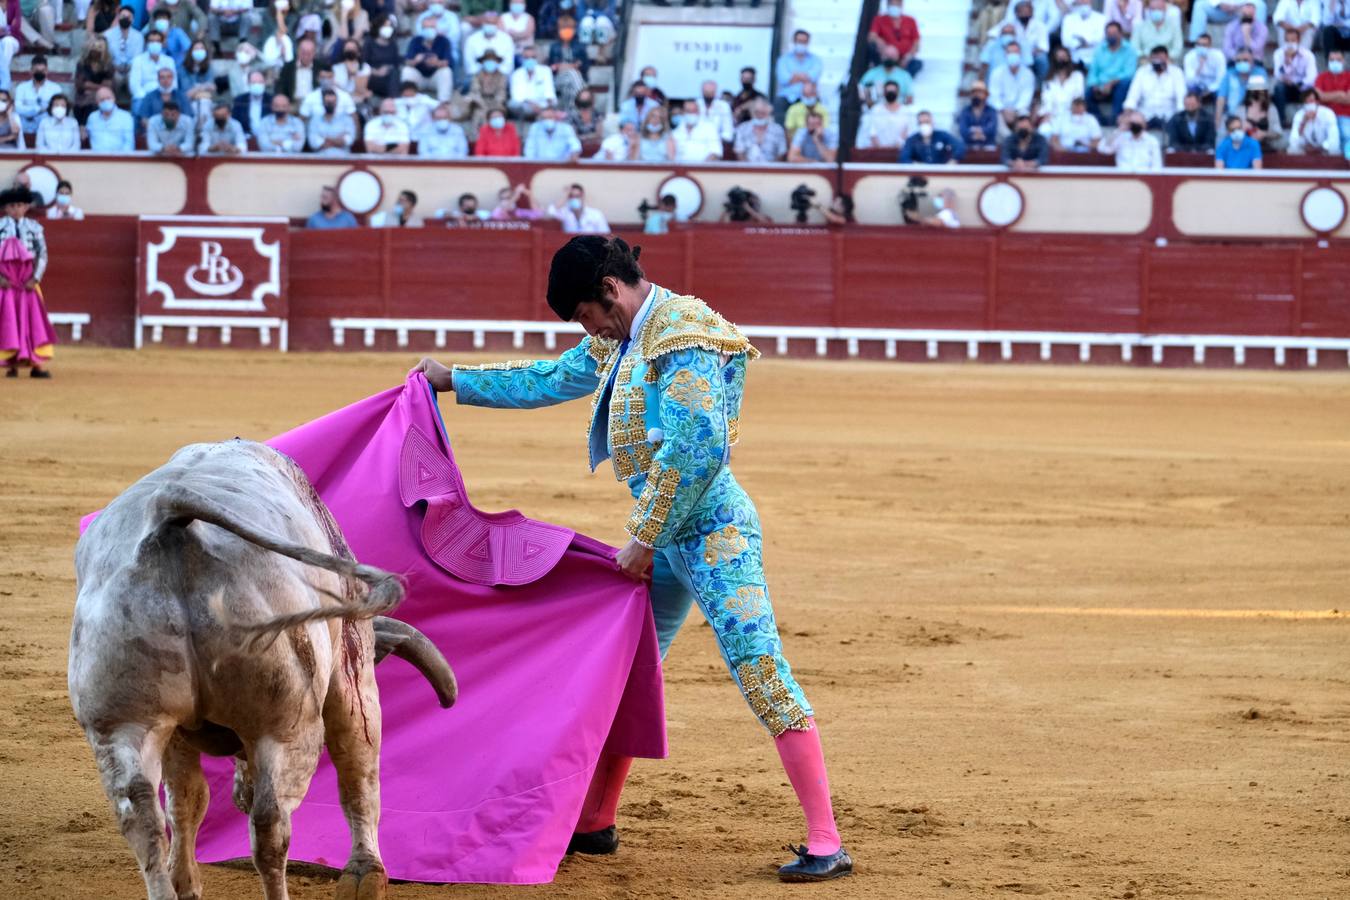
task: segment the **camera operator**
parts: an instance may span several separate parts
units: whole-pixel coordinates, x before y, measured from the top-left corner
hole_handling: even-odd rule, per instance
[[[670,223],[675,220],[677,201],[673,194],[667,194],[659,198],[657,206],[650,205],[645,198],[638,208],[643,224],[643,233],[655,235],[668,234]]]
[[[854,212],[854,202],[850,194],[840,194],[835,196],[828,207],[819,203],[814,203],[814,208],[823,216],[828,226],[841,227],[855,223]]]
[[[806,120],[806,126],[798,131],[794,137],[787,158],[790,163],[835,163],[839,141],[835,132],[825,126],[823,117],[818,112],[810,112]]]
[[[955,229],[962,227],[955,213],[956,195],[952,189],[946,188],[935,194],[929,194],[927,180],[921,176],[914,176],[909,181],[901,196],[900,209],[905,224],[926,227]]]
[[[743,189],[738,186],[732,188],[728,193],[728,199],[724,206],[724,211],[718,221],[724,223],[737,223],[752,222],[758,224],[772,224],[772,219],[767,215],[761,212],[761,205],[759,197],[753,192]]]

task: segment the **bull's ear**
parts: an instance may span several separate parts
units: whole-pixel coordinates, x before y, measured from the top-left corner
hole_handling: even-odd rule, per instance
[[[449,708],[457,699],[457,682],[451,667],[431,640],[414,627],[404,622],[378,615],[372,621],[375,639],[375,660],[377,664],[391,653],[406,660],[421,672],[434,689],[442,708]]]

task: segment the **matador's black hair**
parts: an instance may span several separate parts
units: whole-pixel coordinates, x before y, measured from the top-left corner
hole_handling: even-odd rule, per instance
[[[638,262],[641,247],[631,247],[621,238],[593,235],[576,236],[554,254],[550,268],[546,301],[558,317],[564,321],[573,321],[579,303],[603,300],[602,280],[607,277],[613,277],[630,286],[635,286],[646,276]]]

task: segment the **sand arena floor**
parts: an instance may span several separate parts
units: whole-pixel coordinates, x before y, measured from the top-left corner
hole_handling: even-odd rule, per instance
[[[842,831],[860,866],[856,877],[825,887],[778,886],[771,874],[783,843],[801,838],[798,810],[772,748],[731,686],[704,625],[693,618],[675,645],[667,670],[671,759],[638,762],[620,817],[624,845],[616,858],[566,860],[552,887],[394,886],[391,897],[742,898],[812,894],[839,898],[1084,897],[1342,898],[1350,895],[1350,436],[1350,375],[762,361],[751,369],[743,442],[733,465],[765,516],[769,575],[788,651],[820,715]],[[65,667],[76,521],[190,441],[267,436],[399,382],[412,356],[66,349],[58,356],[53,382],[0,381],[0,897],[111,900],[144,896],[129,850],[117,831],[66,698]],[[448,424],[476,502],[489,509],[513,506],[617,542],[629,502],[612,477],[587,477],[582,459],[583,403],[534,413],[447,409]],[[207,898],[260,897],[251,868],[208,866]],[[294,898],[331,897],[330,877],[310,868],[291,876]]]

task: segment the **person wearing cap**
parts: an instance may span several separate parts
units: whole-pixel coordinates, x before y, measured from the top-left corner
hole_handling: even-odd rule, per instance
[[[15,186],[0,193],[0,283],[0,358],[6,369],[6,377],[16,377],[20,366],[29,365],[32,378],[49,378],[50,374],[45,367],[52,357],[56,336],[47,313],[39,286],[47,268],[48,254],[43,225],[26,216],[35,198],[27,187]]]
[[[247,140],[243,127],[230,115],[231,109],[229,102],[222,99],[217,101],[214,106],[211,120],[202,127],[198,148],[199,155],[241,155],[247,152]]]
[[[464,40],[465,75],[470,78],[477,73],[480,60],[489,49],[494,51],[500,61],[501,71],[508,75],[514,70],[515,46],[513,39],[499,26],[499,14],[492,9],[483,13],[481,26]]]
[[[972,84],[970,91],[970,103],[958,113],[957,122],[958,135],[968,148],[989,150],[998,147],[998,113],[987,103],[988,89],[984,81],[977,81]]]
[[[501,59],[495,50],[488,49],[478,58],[479,68],[472,78],[469,92],[467,97],[471,131],[475,133],[481,128],[492,109],[499,108],[506,109],[509,97],[509,77],[501,71]]]
[[[747,364],[760,355],[741,331],[694,296],[681,295],[649,282],[638,261],[638,251],[618,238],[591,235],[575,237],[554,255],[548,277],[547,304],[562,321],[581,323],[588,336],[556,360],[448,368],[428,358],[416,365],[436,391],[454,391],[457,404],[499,408],[536,408],[590,396],[589,460],[592,470],[607,458],[635,501],[624,527],[630,538],[614,559],[623,573],[649,584],[658,641],[663,658],[695,603],[706,619],[734,683],[772,740],[806,817],[807,842],[778,874],[786,881],[820,881],[850,874],[853,862],[841,844],[833,814],[827,773],[813,711],[785,658],[764,573],[761,526],[754,504],[730,471],[731,452],[742,431],[742,402]],[[617,808],[632,758],[605,753],[597,767],[568,851],[600,855],[618,851]]]

